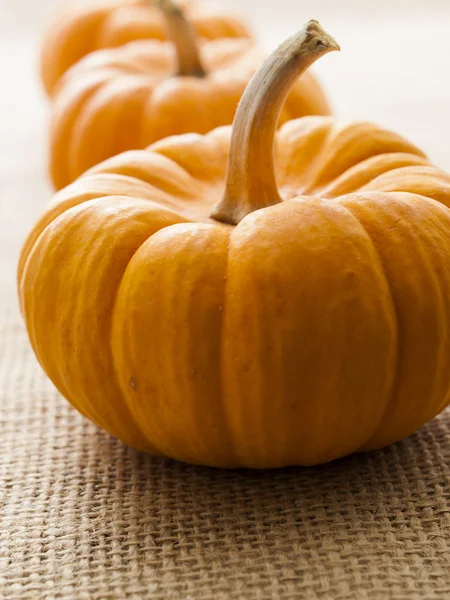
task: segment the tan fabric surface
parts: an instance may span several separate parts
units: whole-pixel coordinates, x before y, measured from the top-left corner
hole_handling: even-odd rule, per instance
[[[83,419],[60,397],[40,369],[32,354],[16,304],[14,274],[20,242],[51,193],[45,178],[45,108],[36,76],[36,44],[40,29],[57,0],[0,0],[0,143],[0,600],[226,600],[230,599],[417,600],[450,598],[450,414],[449,410],[407,440],[378,453],[351,457],[325,467],[261,473],[209,470],[156,459],[132,451]],[[278,21],[273,21],[273,2],[229,0],[253,14],[257,5],[261,30],[269,46],[310,16],[317,15],[339,40],[344,51],[317,68],[328,85],[341,117],[371,118],[400,131],[420,145],[441,165],[450,169],[449,135],[450,73],[449,0],[378,2],[315,0],[314,15],[296,0],[278,0]],[[384,44],[376,49],[375,39],[381,35]]]

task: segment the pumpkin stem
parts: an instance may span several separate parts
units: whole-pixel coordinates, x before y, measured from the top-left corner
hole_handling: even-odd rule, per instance
[[[226,187],[223,199],[213,207],[211,218],[236,226],[248,213],[276,204],[282,201],[277,188],[274,166],[274,139],[280,113],[286,98],[295,80],[319,57],[333,50],[339,50],[339,46],[333,38],[325,32],[317,21],[311,20],[303,29],[288,39],[271,55],[265,60],[248,85],[242,97],[234,120],[231,139]]]
[[[182,76],[205,77],[206,73],[202,65],[199,54],[196,41],[196,35],[190,22],[185,16],[179,6],[172,0],[157,0],[157,4],[164,14],[169,38],[174,43],[176,50],[178,64],[177,75]]]

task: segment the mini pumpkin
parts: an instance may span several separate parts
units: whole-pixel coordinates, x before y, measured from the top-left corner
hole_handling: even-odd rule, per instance
[[[155,1],[149,0],[104,0],[102,1],[73,5],[61,12],[50,26],[44,38],[41,53],[41,77],[47,94],[51,95],[62,75],[79,60],[91,52],[104,48],[116,47],[134,40],[143,39],[165,40],[167,35],[163,17]],[[189,0],[179,0],[179,4],[191,21],[198,36],[206,39],[251,37],[249,29],[239,18],[217,7],[211,7],[209,1]]]
[[[191,27],[178,8],[167,0],[163,5],[174,43],[153,41],[134,42],[120,48],[91,54],[68,71],[62,79],[53,102],[50,136],[50,171],[53,183],[57,189],[64,187],[89,168],[105,159],[128,149],[144,148],[155,141],[170,135],[191,132],[205,133],[219,126],[231,124],[239,101],[248,82],[262,61],[262,52],[248,39],[210,41],[203,45],[200,57]],[[311,75],[306,75],[294,84],[281,117],[281,122],[309,114],[329,114],[329,107],[321,87]]]
[[[314,60],[338,46],[314,20],[266,61],[249,85],[238,110],[234,127],[164,139],[146,150],[125,152],[100,164],[58,194],[29,235],[19,265],[20,300],[30,339],[39,361],[58,389],[81,413],[117,437],[139,449],[193,463],[225,467],[273,467],[322,463],[356,451],[380,448],[410,434],[448,405],[450,386],[450,176],[431,165],[419,149],[400,136],[368,122],[339,125],[332,117],[308,117],[288,122],[275,134],[278,115],[293,80]]]

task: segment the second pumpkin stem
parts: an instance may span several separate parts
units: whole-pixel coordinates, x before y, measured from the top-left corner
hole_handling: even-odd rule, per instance
[[[269,56],[256,73],[244,92],[235,117],[232,132],[225,194],[223,198],[213,209],[210,217],[225,223],[236,225],[249,213],[281,202],[276,182],[274,163],[274,142],[279,116],[287,96],[296,79],[319,57],[333,50],[339,50],[339,46],[331,36],[326,33],[317,21],[312,20],[303,29],[283,43],[273,54]]]
[[[177,76],[183,76],[203,77],[207,74],[202,65],[197,45],[196,35],[191,24],[174,0],[157,0],[156,4],[163,12],[170,41],[174,43],[176,49],[178,65]]]

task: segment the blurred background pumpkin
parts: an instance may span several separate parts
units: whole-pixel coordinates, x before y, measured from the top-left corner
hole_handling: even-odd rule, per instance
[[[107,158],[125,150],[143,148],[157,140],[172,135],[186,133],[205,133],[217,127],[231,124],[240,99],[248,82],[265,57],[263,51],[249,38],[224,37],[204,42],[196,34],[186,11],[171,0],[157,0],[159,14],[164,14],[169,40],[136,40],[115,48],[96,50],[83,57],[65,72],[54,88],[51,100],[50,143],[50,176],[57,190],[68,184],[89,168]],[[331,113],[324,91],[311,72],[307,72],[294,83],[280,117],[280,124],[290,119],[308,115],[323,115]],[[51,66],[53,61],[51,53],[45,58]]]
[[[51,23],[44,38],[41,51],[41,76],[47,93],[51,94],[59,79],[69,67],[87,54],[98,49],[116,47],[131,41],[141,39],[167,40],[167,30],[157,0],[95,0],[91,2],[80,2],[68,4]],[[178,4],[191,23],[197,36],[207,39],[250,37],[250,31],[245,23],[228,11],[221,9],[221,5],[215,6],[207,0],[180,0]]]

